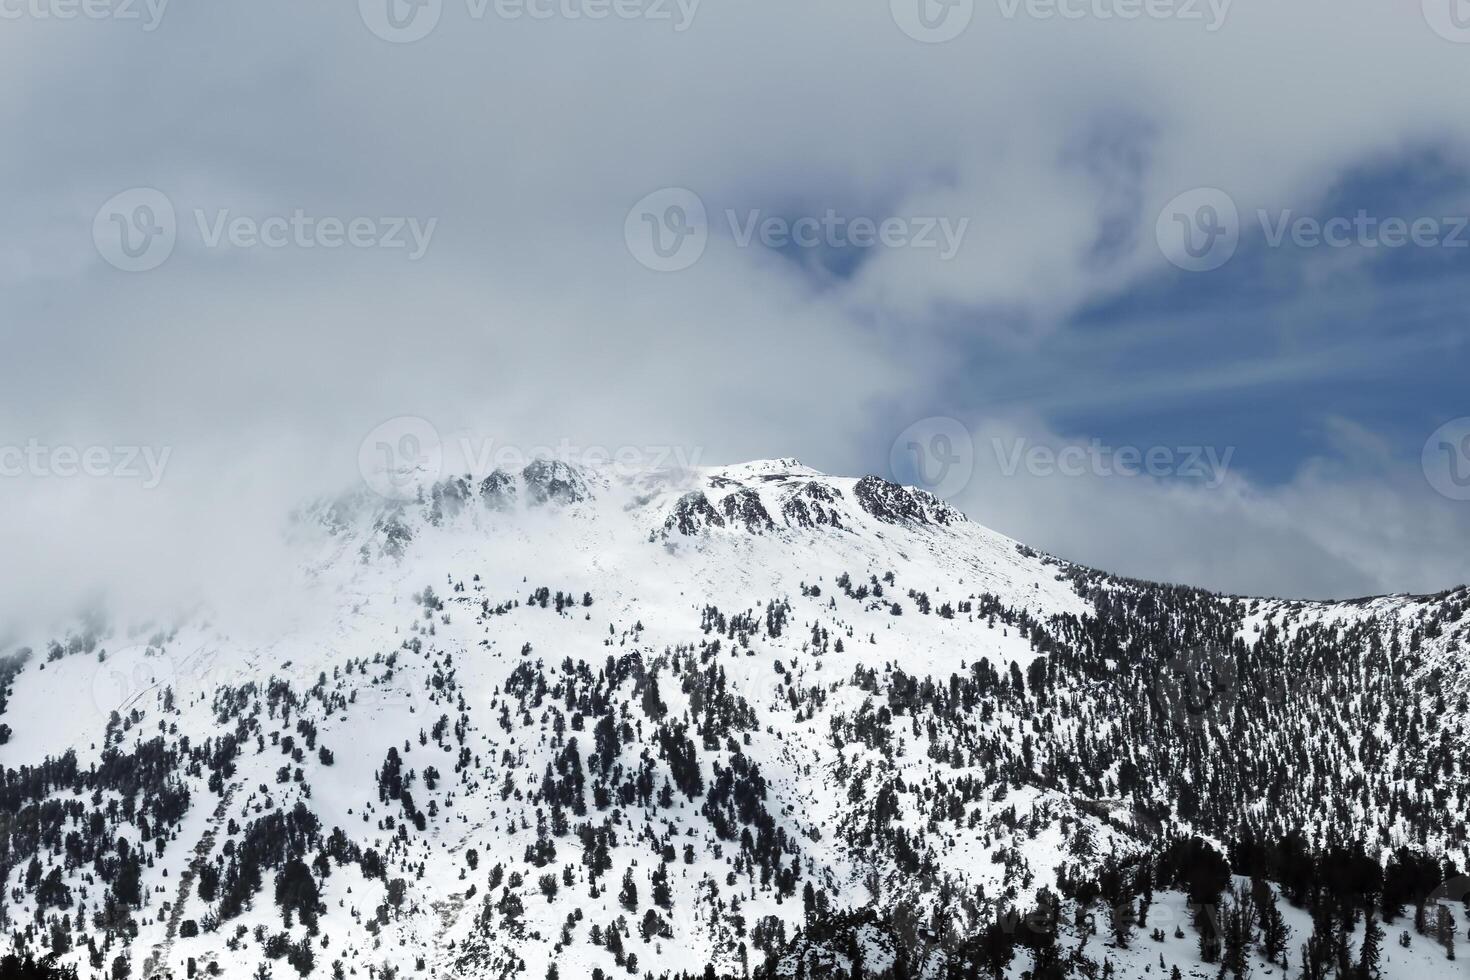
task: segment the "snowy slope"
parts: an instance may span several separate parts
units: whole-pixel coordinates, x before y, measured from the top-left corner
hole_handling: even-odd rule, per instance
[[[7,864],[12,943],[94,974],[125,969],[133,976],[216,968],[224,974],[493,976],[722,975],[852,968],[852,957],[832,946],[804,960],[800,936],[847,913],[913,916],[913,955],[863,931],[865,969],[942,970],[945,934],[977,934],[1005,908],[1029,909],[1043,890],[1096,873],[1104,858],[1145,853],[1173,833],[1220,841],[1261,803],[1190,806],[1180,794],[1215,800],[1214,779],[1249,789],[1278,779],[1232,760],[1228,748],[1258,744],[1284,756],[1293,709],[1322,713],[1311,730],[1392,733],[1369,712],[1432,685],[1439,700],[1401,707],[1418,740],[1412,748],[1321,740],[1335,773],[1315,776],[1320,792],[1272,796],[1315,844],[1361,833],[1378,849],[1412,845],[1466,867],[1465,595],[1309,605],[1184,595],[1071,567],[970,522],[936,497],[876,480],[827,477],[788,459],[692,472],[630,474],[557,462],[423,486],[416,502],[392,505],[364,492],[308,507],[292,530],[301,562],[281,575],[301,611],[294,626],[265,636],[230,634],[203,613],[166,625],[81,625],[68,636],[32,639],[3,713],[13,856]],[[1147,679],[1172,642],[1167,633],[1198,614],[1225,646],[1300,642],[1304,681],[1250,718],[1251,658],[1198,706]],[[1191,936],[1107,951],[1094,939],[1066,969],[1108,960],[1124,976],[1150,976],[1164,959],[1202,977]],[[1351,628],[1403,640],[1392,679],[1360,675],[1356,693],[1339,689],[1337,644],[1363,645]],[[1384,977],[1455,975],[1431,937],[1416,935],[1411,949],[1385,949]],[[1398,796],[1355,800],[1363,776],[1380,776]],[[150,752],[166,753],[140,781],[118,776]],[[123,900],[130,853],[140,876],[135,908]],[[79,775],[36,776],[71,752]],[[1072,950],[1082,935],[1068,913],[1057,943]],[[16,829],[33,815],[46,830],[38,843]],[[1157,909],[1182,909],[1183,896],[1161,889]],[[1010,963],[1013,977],[1030,962],[1024,949]],[[1158,728],[1188,703],[1182,726]]]

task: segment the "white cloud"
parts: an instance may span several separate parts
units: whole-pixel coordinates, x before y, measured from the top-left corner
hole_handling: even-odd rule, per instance
[[[1470,123],[1460,103],[1470,50],[1435,36],[1413,4],[1236,2],[1216,33],[1191,23],[1005,20],[998,5],[979,3],[971,29],[950,44],[922,45],[902,35],[884,3],[704,2],[687,32],[652,22],[476,21],[448,0],[438,29],[419,44],[391,45],[371,35],[351,4],[262,3],[168,10],[156,32],[105,22],[10,23],[0,44],[0,121],[14,134],[0,171],[11,192],[0,269],[6,288],[0,441],[144,442],[175,447],[172,475],[145,506],[112,490],[12,482],[0,487],[0,534],[19,543],[3,592],[21,602],[67,591],[65,571],[100,553],[133,555],[129,570],[185,561],[169,547],[142,547],[123,528],[198,542],[197,527],[350,476],[358,438],[385,417],[412,413],[509,441],[682,442],[719,459],[794,454],[831,468],[880,468],[871,433],[892,423],[882,406],[913,404],[955,359],[956,329],[1022,347],[1074,310],[1167,269],[1151,238],[1159,206],[1191,186],[1226,187],[1242,207],[1309,207],[1345,167],[1431,141],[1462,155]],[[1178,532],[1087,547],[1101,564],[1114,544],[1123,569],[1269,590],[1414,587],[1452,568],[1413,560],[1435,526],[1410,521],[1389,483],[1332,479],[1306,468],[1288,490],[1197,501],[1122,485],[1101,495],[1120,529],[1164,500],[1174,502]],[[637,265],[621,237],[628,207],[663,186],[691,186],[714,208],[970,218],[965,249],[950,263],[916,251],[878,252],[846,280],[821,281],[768,254],[717,240],[692,271],[662,277]],[[164,267],[146,274],[122,274],[94,256],[89,235],[95,207],[131,186],[159,187],[186,218],[192,209],[439,218],[432,248],[417,264],[393,254],[207,249],[186,234]],[[1020,533],[1064,523],[1079,542],[1100,532],[1068,488],[1043,489],[1000,513]],[[254,495],[208,482],[276,457],[283,462]],[[1286,525],[1303,545],[1300,559],[1226,559],[1230,548],[1280,555]],[[1211,531],[1206,516],[1225,514],[1258,531],[1243,538]],[[1382,532],[1363,531],[1351,500],[1383,512]],[[1327,575],[1319,553],[1351,566]]]
[[[1237,594],[1310,598],[1356,596],[1397,592],[1435,592],[1463,582],[1466,576],[1462,543],[1470,538],[1470,509],[1432,493],[1417,459],[1390,453],[1382,438],[1346,420],[1332,419],[1334,454],[1307,460],[1282,486],[1262,487],[1227,466],[1224,481],[1120,474],[1118,465],[1069,475],[1057,468],[1008,467],[1016,446],[1089,447],[1090,439],[1057,434],[1034,419],[984,422],[975,429],[975,477],[955,501],[974,519],[1059,556],[1121,574],[1199,586]],[[1236,460],[1229,446],[1214,446],[1200,459],[1209,473],[1209,460]],[[1162,445],[1182,467],[1195,446]],[[1154,446],[1134,446],[1142,457]],[[1129,474],[1145,468],[1133,462]]]

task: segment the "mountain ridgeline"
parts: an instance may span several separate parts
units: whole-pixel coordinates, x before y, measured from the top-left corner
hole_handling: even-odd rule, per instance
[[[936,496],[878,479],[831,478],[787,459],[687,472],[626,473],[547,459],[523,470],[427,481],[407,503],[358,492],[304,508],[291,529],[299,562],[280,574],[305,611],[291,628],[247,637],[200,613],[174,623],[134,623],[119,610],[0,650],[0,916],[16,976],[475,978],[713,980],[1186,977],[1428,978],[1463,976],[1470,938],[1470,590],[1331,603],[1239,598],[1110,576],[1044,555],[975,524]]]

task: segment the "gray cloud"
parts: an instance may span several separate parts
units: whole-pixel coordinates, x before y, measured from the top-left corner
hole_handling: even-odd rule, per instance
[[[970,30],[949,44],[921,45],[899,31],[885,3],[702,3],[687,31],[657,21],[475,20],[462,0],[445,0],[438,29],[414,45],[375,38],[352,5],[266,2],[235,6],[168,5],[156,31],[127,22],[11,20],[0,35],[0,121],[15,138],[0,158],[3,198],[0,442],[167,445],[175,452],[164,484],[147,493],[122,481],[0,480],[0,536],[15,544],[0,590],[15,610],[62,602],[92,583],[198,582],[219,566],[270,562],[257,532],[299,498],[354,479],[357,441],[383,418],[410,413],[512,442],[667,442],[702,447],[708,460],[793,454],[830,469],[881,469],[873,438],[949,397],[929,390],[965,339],[1026,346],[1084,304],[1115,295],[1166,268],[1151,235],[1161,205],[1201,184],[1227,188],[1244,207],[1309,206],[1345,166],[1428,140],[1462,155],[1469,126],[1459,100],[1470,50],[1434,35],[1415,8],[1358,1],[1323,7],[1240,0],[1218,32],[1194,23],[1006,20],[999,4],[979,4]],[[1126,570],[1275,591],[1335,592],[1400,578],[1406,588],[1453,568],[1430,530],[1364,536],[1344,512],[1362,498],[1412,526],[1395,482],[1343,483],[1307,470],[1269,502],[1297,519],[1301,567],[1278,561],[1222,573],[1207,543],[1281,548],[1280,534],[1215,539],[1196,516],[1117,554]],[[666,185],[694,188],[713,211],[970,218],[964,249],[949,263],[917,250],[879,249],[837,277],[716,235],[694,269],[664,276],[640,267],[622,240],[629,206]],[[439,219],[422,260],[384,249],[208,248],[193,227],[195,208],[244,215]],[[179,244],[160,269],[130,275],[104,263],[90,238],[94,214],[109,196],[139,185],[163,191],[179,213]],[[1060,522],[1079,543],[1097,530],[1060,490],[992,512],[1022,533]],[[1144,519],[1156,496],[1117,489],[1115,525]],[[1316,556],[1364,551],[1352,571],[1323,570]]]
[[[1235,594],[1332,599],[1399,592],[1435,592],[1462,582],[1466,571],[1459,543],[1470,538],[1470,509],[1432,492],[1416,454],[1408,460],[1377,435],[1343,419],[1328,419],[1333,452],[1304,461],[1289,481],[1274,487],[1257,486],[1232,468],[1232,447],[1161,444],[1175,471],[1150,477],[1145,455],[1156,446],[1138,445],[1136,459],[1118,461],[1119,442],[1103,444],[1111,453],[1100,468],[1084,462],[1030,466],[1017,453],[1041,446],[1055,454],[1069,446],[1088,449],[1091,439],[1056,433],[1034,418],[984,421],[973,430],[974,473],[954,498],[972,517],[1035,547],[1081,563],[1127,575],[1200,586]]]

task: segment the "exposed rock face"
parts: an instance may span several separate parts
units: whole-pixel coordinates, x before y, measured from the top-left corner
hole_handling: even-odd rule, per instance
[[[967,522],[966,516],[942,499],[929,492],[919,488],[908,488],[910,493],[917,499],[925,511],[930,522],[939,525],[947,525]]]
[[[682,496],[675,505],[664,525],[665,533],[676,532],[685,536],[694,536],[704,533],[712,527],[725,527],[725,521],[703,491],[692,491]]]
[[[855,493],[859,503],[866,512],[878,519],[890,523],[928,524],[947,525],[963,519],[962,515],[933,495],[921,490],[903,487],[875,476],[866,476],[856,484]]]
[[[386,512],[379,517],[374,526],[381,539],[380,549],[382,553],[394,558],[401,558],[405,549],[415,536],[400,509],[393,509]]]
[[[442,524],[446,519],[451,520],[461,512],[473,495],[469,477],[453,477],[435,484],[430,491],[430,504],[429,519],[431,523],[437,526]]]
[[[552,503],[566,505],[591,500],[591,492],[585,478],[574,466],[561,460],[542,459],[531,462],[522,472],[529,504],[536,506]]]
[[[505,511],[514,507],[519,496],[515,478],[508,474],[497,470],[483,480],[480,486],[480,495],[486,507],[492,510]]]
[[[823,527],[842,528],[843,524],[838,505],[843,496],[840,490],[815,481],[809,481],[792,490],[782,502],[783,517],[788,525],[805,528]]]
[[[414,535],[409,525],[398,519],[401,514],[420,514],[429,526],[450,528],[464,525],[469,505],[477,495],[483,507],[474,521],[494,520],[523,508],[583,506],[575,510],[585,518],[605,504],[650,516],[645,535],[651,539],[711,535],[790,535],[808,532],[862,533],[876,522],[919,529],[965,523],[965,516],[930,493],[871,476],[859,480],[829,477],[790,459],[769,460],[678,475],[650,474],[617,486],[637,490],[625,501],[605,472],[556,459],[539,459],[518,472],[497,470],[475,483],[470,475],[450,477],[420,488],[414,501],[386,501],[365,492],[315,504],[306,513],[333,534],[350,525],[359,511],[376,512],[379,534],[376,550],[397,558]]]
[[[742,528],[750,532],[759,534],[774,529],[775,524],[760,498],[759,494],[749,489],[742,489],[725,497],[721,502],[721,509],[730,527]]]

